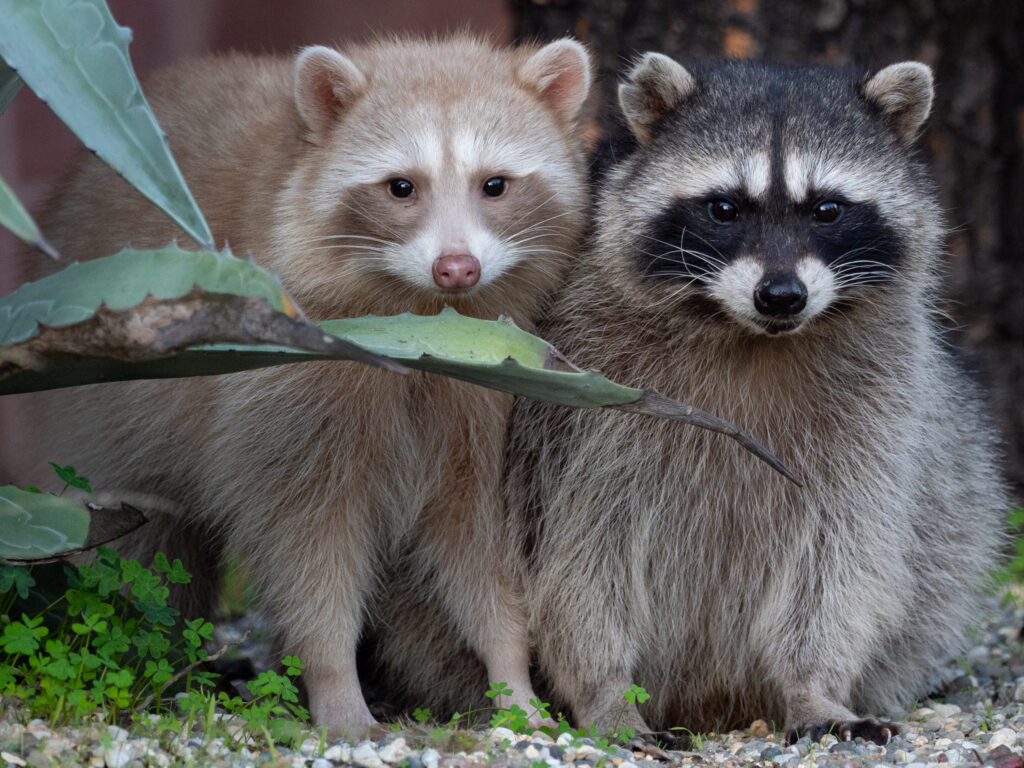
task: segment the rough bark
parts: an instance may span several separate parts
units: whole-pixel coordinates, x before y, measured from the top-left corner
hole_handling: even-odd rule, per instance
[[[550,37],[570,33],[593,45],[600,67],[600,106],[595,115],[599,127],[606,127],[615,109],[615,76],[636,54],[653,49],[678,58],[738,56],[792,63],[858,64],[874,68],[905,59],[918,59],[934,67],[939,92],[923,147],[930,153],[950,226],[948,300],[941,308],[949,316],[953,339],[965,350],[968,365],[991,394],[993,418],[1006,440],[1007,473],[1020,493],[1024,488],[1024,315],[1024,78],[1020,67],[1024,52],[1024,3],[995,0],[811,0],[784,3],[751,0],[511,0],[518,37]]]

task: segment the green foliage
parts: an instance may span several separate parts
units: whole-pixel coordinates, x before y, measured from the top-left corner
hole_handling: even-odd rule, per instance
[[[1015,507],[1008,513],[1008,526],[1011,533],[1014,537],[1014,549],[1011,558],[996,574],[997,580],[1003,583],[1009,582],[1020,583],[1024,582],[1024,507]]]
[[[3,112],[19,91],[23,83],[20,77],[0,58],[0,113]]]
[[[84,543],[88,534],[90,515],[85,506],[79,502],[54,495],[40,493],[38,489],[24,490],[11,486],[0,487],[0,559],[21,560],[46,557],[57,553],[80,548]],[[88,489],[88,479],[75,476],[72,481]],[[73,468],[67,467],[60,470],[70,470],[73,474]]]
[[[228,252],[205,251],[195,252],[169,246],[164,248],[144,251],[126,249],[108,257],[72,264],[62,271],[23,285],[0,300],[0,344],[14,344],[38,336],[40,325],[59,327],[89,319],[102,307],[121,309],[136,306],[149,296],[159,299],[185,297],[197,286],[205,291],[265,299],[275,310],[295,313],[277,278],[250,261],[236,258]]]
[[[32,716],[45,717],[55,724],[72,723],[94,713],[111,723],[153,701],[159,711],[165,704],[163,692],[176,673],[166,655],[173,650],[188,684],[210,683],[210,674],[191,668],[207,656],[201,645],[213,629],[205,620],[186,621],[184,632],[174,633],[176,612],[167,605],[168,585],[188,580],[179,560],[169,564],[164,557],[156,572],[142,567],[137,561],[119,558],[112,550],[101,548],[92,563],[64,568],[68,588],[42,612],[31,615],[22,612],[17,620],[9,620],[16,596],[25,599],[35,582],[24,567],[0,565],[0,615],[6,625],[0,640],[0,694],[20,700]]]
[[[240,724],[246,736],[251,738],[268,737],[268,741],[281,741],[295,745],[302,742],[309,719],[309,712],[298,703],[298,689],[293,679],[299,676],[303,668],[297,657],[289,656],[284,660],[285,674],[280,674],[272,670],[264,671],[254,680],[249,682],[247,687],[252,696],[251,700],[245,701],[239,696],[232,696],[222,691],[215,696],[215,703]],[[189,694],[185,708],[193,707],[198,711],[208,711],[213,698],[208,696]]]
[[[36,223],[5,182],[0,177],[0,225],[5,227],[26,243],[32,244],[39,248],[52,257],[57,258],[57,253],[43,237]],[[4,86],[0,82],[0,106],[2,106]]]
[[[623,695],[626,701],[631,704],[639,704],[647,701],[650,697],[649,693],[642,687],[635,684],[632,684],[629,690],[625,691]]]
[[[598,750],[610,750],[616,743],[627,743],[637,735],[634,729],[616,724],[609,732],[601,732],[593,725],[575,730],[560,712],[553,716],[549,703],[536,699],[530,699],[530,712],[514,704],[506,708],[500,707],[456,713],[446,724],[435,727],[429,732],[430,738],[435,744],[441,746],[454,743],[469,747],[460,741],[460,729],[477,727],[483,715],[490,715],[487,721],[491,728],[503,727],[517,733],[531,733],[536,729],[556,741],[563,734],[572,734],[572,744],[579,746],[584,738],[589,739]],[[625,702],[633,704],[645,702],[651,697],[644,688],[635,684],[622,694]],[[490,682],[486,697],[497,701],[514,693],[506,682]],[[430,721],[431,713],[429,709],[419,708],[413,711],[412,716],[417,723],[425,725]],[[499,746],[504,749],[510,746],[507,740]]]
[[[76,469],[72,465],[60,466],[52,461],[48,464],[53,468],[59,479],[65,483],[64,487],[58,495],[63,495],[69,486],[82,490],[91,495],[92,491],[88,477],[78,475]]]
[[[75,4],[0,0],[0,57],[43,99],[80,139],[176,221],[201,245],[211,245],[213,238],[170,153],[165,136],[147,104],[133,70],[128,53],[131,31],[116,24],[104,0],[78,0]]]
[[[212,635],[213,625],[205,619],[180,620],[176,611],[167,605],[170,586],[189,583],[191,576],[180,561],[157,553],[151,570],[102,546],[92,562],[74,567],[63,566],[64,590],[40,611],[14,610],[27,602],[37,582],[27,568],[0,563],[0,697],[18,703],[27,717],[43,717],[55,726],[99,719],[109,724],[124,723],[152,709],[153,714],[139,721],[149,730],[174,736],[197,729],[244,744],[249,738],[272,745],[275,740],[298,745],[308,734],[308,712],[299,704],[296,682],[305,667],[297,656],[286,656],[282,663],[285,672],[265,671],[249,684],[250,700],[211,690],[216,675],[199,668],[208,655],[203,647]],[[81,480],[75,472],[64,475]]]

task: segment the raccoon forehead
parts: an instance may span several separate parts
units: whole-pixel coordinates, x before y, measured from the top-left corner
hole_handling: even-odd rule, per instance
[[[352,137],[340,148],[333,162],[324,172],[324,178],[330,186],[341,188],[381,182],[405,174],[413,174],[423,181],[450,178],[468,178],[483,174],[498,174],[522,179],[537,173],[550,178],[569,178],[573,176],[572,157],[562,142],[545,139],[523,132],[510,132],[496,125],[454,126],[447,124],[416,123],[415,128],[398,128],[386,139],[375,133],[362,138]]]
[[[797,203],[805,202],[810,195],[825,192],[839,195],[852,202],[864,202],[887,197],[886,190],[892,186],[892,175],[896,169],[843,158],[823,157],[799,151],[788,153],[783,160],[782,177],[787,198]]]
[[[753,199],[764,199],[769,193],[772,180],[772,168],[770,154],[766,151],[752,153],[746,156],[666,158],[667,162],[659,162],[648,167],[646,174],[652,187],[656,189],[658,194],[668,194],[673,197],[686,198],[699,198],[728,191],[741,192]]]
[[[383,181],[397,174],[416,172],[433,179],[454,175],[467,176],[480,173],[493,173],[523,178],[542,171],[548,174],[560,171],[571,172],[568,158],[536,142],[526,141],[521,137],[481,134],[470,129],[446,135],[439,131],[423,130],[403,141],[386,144],[375,144],[364,152],[353,152],[339,161],[329,174],[340,187]]]
[[[795,147],[773,151],[762,149],[717,156],[710,153],[690,154],[668,154],[650,160],[635,170],[627,165],[619,166],[621,183],[632,184],[640,196],[655,199],[664,197],[697,199],[719,195],[737,194],[762,203],[769,198],[785,199],[797,204],[807,202],[809,197],[822,194],[839,196],[851,202],[897,202],[903,171],[899,166],[837,153],[821,153]]]

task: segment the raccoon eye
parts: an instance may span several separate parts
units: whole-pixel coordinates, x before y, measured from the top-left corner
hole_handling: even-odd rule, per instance
[[[496,176],[486,180],[483,185],[483,191],[486,196],[494,198],[502,196],[507,189],[507,181],[504,177]]]
[[[814,221],[823,224],[830,224],[836,222],[841,216],[842,212],[842,208],[839,203],[832,201],[825,201],[817,205],[813,212]]]
[[[388,181],[388,190],[391,195],[396,198],[403,199],[409,198],[415,190],[414,184],[406,179],[399,178]]]
[[[728,200],[721,199],[709,202],[707,207],[708,213],[711,219],[722,224],[729,224],[736,220],[739,212],[738,207]]]

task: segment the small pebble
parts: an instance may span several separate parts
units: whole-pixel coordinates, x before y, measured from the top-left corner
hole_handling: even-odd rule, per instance
[[[404,737],[398,737],[382,748],[378,753],[380,760],[393,765],[398,763],[411,753]]]
[[[139,756],[136,748],[133,743],[127,741],[127,735],[125,739],[111,745],[111,748],[105,750],[104,757],[107,768],[124,768],[130,761]]]
[[[761,719],[753,721],[750,725],[748,730],[750,736],[757,738],[762,738],[768,736],[771,732],[766,722]]]
[[[1017,744],[1017,734],[1012,728],[1001,728],[992,733],[987,746],[989,750],[999,746],[1004,746],[1011,747]]]
[[[325,750],[323,757],[328,760],[334,763],[349,762],[351,758],[351,746],[336,744]]]
[[[510,729],[502,727],[492,729],[491,736],[492,741],[499,743],[508,740],[510,744],[515,744],[519,737]]]
[[[834,753],[840,753],[859,754],[863,752],[863,750],[856,742],[850,741],[837,741],[829,748],[829,752]]]
[[[953,704],[932,703],[932,708],[935,714],[945,719],[949,719],[958,714],[962,711],[960,707]]]
[[[383,762],[371,743],[364,742],[351,751],[351,761],[366,768],[381,768]]]

